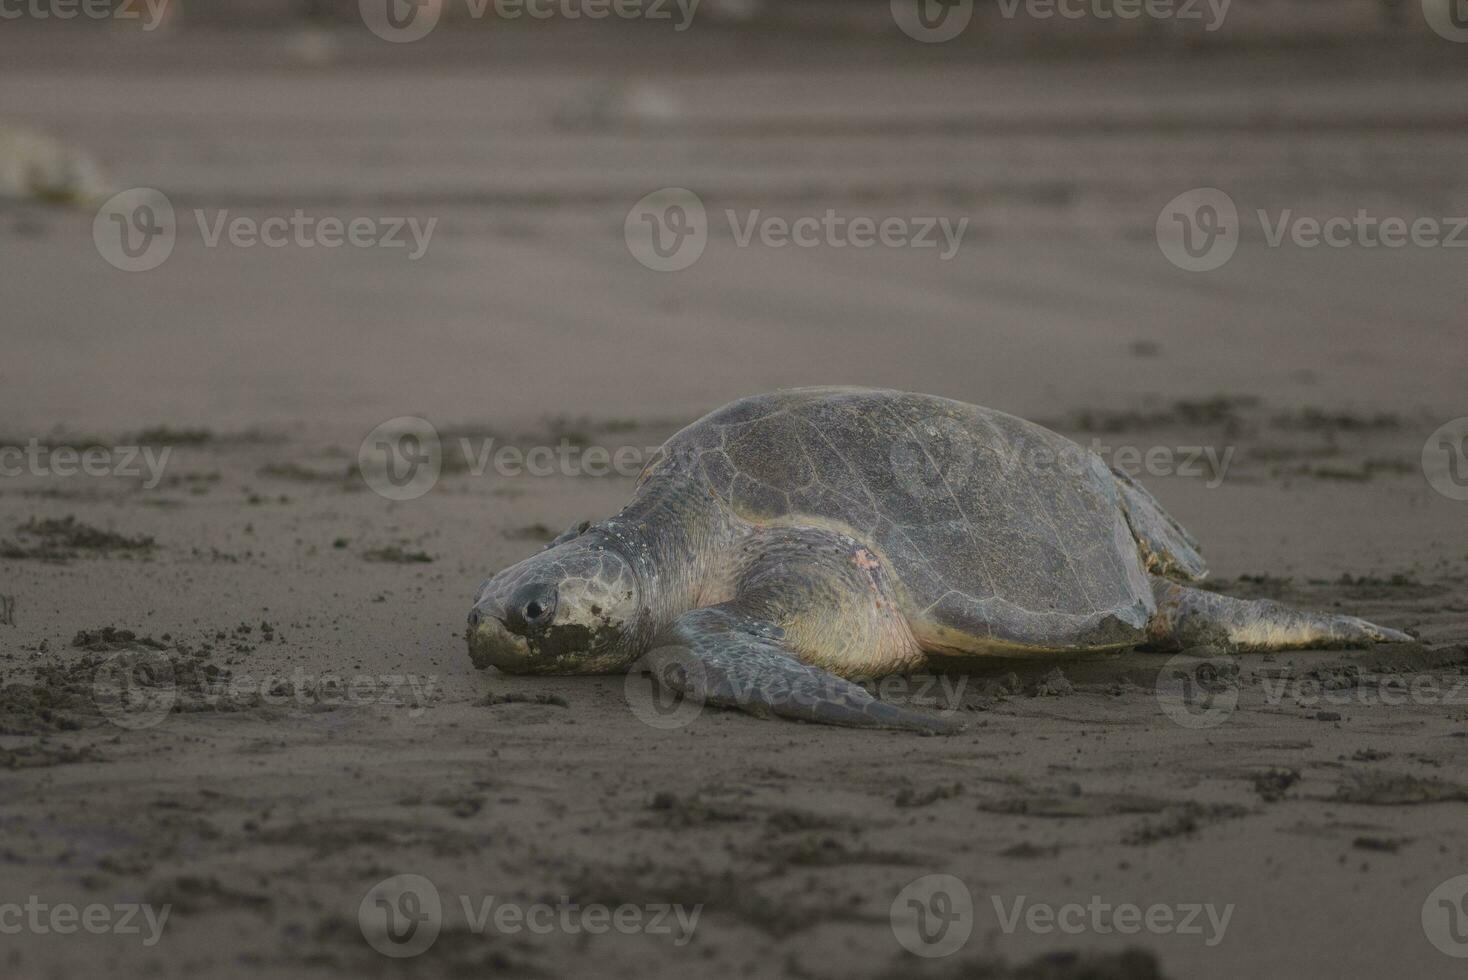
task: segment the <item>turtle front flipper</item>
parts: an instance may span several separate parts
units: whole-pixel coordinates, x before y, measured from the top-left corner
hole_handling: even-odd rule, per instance
[[[739,709],[759,717],[777,717],[838,726],[907,730],[931,734],[954,734],[964,729],[956,720],[908,710],[876,699],[862,687],[819,668],[802,663],[786,644],[786,631],[769,621],[756,619],[727,605],[701,608],[686,613],[660,635],[653,648],[639,663],[659,686],[705,705]]]
[[[829,529],[796,526],[763,529],[745,542],[731,601],[686,612],[656,637],[644,664],[662,684],[702,703],[742,709],[753,714],[856,727],[891,728],[950,734],[963,728],[957,721],[909,710],[876,699],[852,679],[875,679],[922,664],[924,656],[898,607],[886,563],[856,539]]]

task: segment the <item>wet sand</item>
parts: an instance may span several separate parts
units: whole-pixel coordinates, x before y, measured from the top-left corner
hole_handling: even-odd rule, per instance
[[[1226,187],[1244,210],[1467,214],[1458,70],[1441,55],[1379,57],[1351,75],[1331,52],[1231,52],[1200,60],[947,62],[885,50],[875,64],[843,64],[838,41],[657,61],[475,60],[465,53],[408,68],[353,37],[303,65],[284,41],[218,38],[218,59],[267,65],[212,73],[207,36],[180,35],[186,54],[154,63],[27,42],[0,90],[0,114],[88,145],[125,185],[157,186],[184,212],[439,218],[430,250],[206,248],[190,217],[161,269],[122,274],[96,254],[89,213],[10,205],[1,212],[5,357],[0,364],[0,435],[5,443],[169,448],[162,478],[22,476],[0,480],[0,630],[4,901],[149,902],[174,908],[156,947],[126,936],[5,935],[0,952],[8,977],[346,975],[991,976],[1049,954],[1082,953],[1122,976],[1451,976],[1459,966],[1424,938],[1421,909],[1433,887],[1468,870],[1468,542],[1464,504],[1434,491],[1420,467],[1427,435],[1463,412],[1462,265],[1455,251],[1270,248],[1256,228],[1223,269],[1191,275],[1169,265],[1151,236],[1161,205],[1190,186]],[[462,646],[463,620],[476,583],[575,521],[612,514],[632,490],[628,477],[479,475],[453,464],[425,497],[394,503],[354,472],[361,440],[386,418],[430,418],[447,443],[643,447],[738,394],[811,382],[870,384],[940,393],[1035,418],[1105,452],[1211,447],[1225,468],[1139,477],[1202,542],[1219,589],[1358,614],[1419,636],[1401,647],[1236,658],[1239,705],[1211,728],[1176,722],[1156,690],[1165,654],[977,665],[950,704],[970,729],[946,739],[799,726],[710,711],[670,731],[641,721],[622,677],[526,679],[473,670]],[[950,263],[917,251],[740,247],[718,223],[699,262],[676,275],[645,270],[626,252],[621,223],[638,197],[668,184],[694,188],[712,212],[969,216],[972,230]],[[455,898],[703,905],[691,943],[656,935],[474,935]],[[1005,931],[996,911],[1026,901],[1233,904],[1223,937]],[[424,956],[389,961],[364,942],[357,909],[376,882],[407,872],[430,877],[445,900],[444,933]],[[973,895],[974,935],[953,958],[921,961],[897,945],[888,912],[904,885],[931,872],[958,875]],[[119,728],[98,705],[94,668],[119,652],[166,661],[181,693],[157,725]],[[611,79],[632,79],[678,106],[672,119],[563,121]],[[333,676],[403,677],[405,683],[343,699],[322,684]],[[1427,677],[1439,694],[1394,695]]]

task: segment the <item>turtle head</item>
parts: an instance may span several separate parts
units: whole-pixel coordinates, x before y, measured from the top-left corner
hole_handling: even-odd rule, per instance
[[[510,673],[605,673],[627,668],[641,653],[647,618],[639,576],[628,559],[599,532],[564,535],[545,550],[498,573],[482,585],[468,619],[467,637],[470,657],[477,668],[493,666]]]

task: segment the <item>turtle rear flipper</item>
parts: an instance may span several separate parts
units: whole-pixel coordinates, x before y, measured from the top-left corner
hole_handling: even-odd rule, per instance
[[[1414,639],[1405,633],[1350,616],[1300,610],[1269,599],[1249,600],[1191,588],[1155,575],[1152,581],[1158,609],[1148,626],[1149,645],[1166,649],[1184,649],[1202,646],[1214,646],[1235,651],[1259,651],[1358,646],[1382,642],[1410,642]]]

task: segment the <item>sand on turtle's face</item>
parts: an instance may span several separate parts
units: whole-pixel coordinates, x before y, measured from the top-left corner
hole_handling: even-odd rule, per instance
[[[470,657],[476,667],[492,666],[514,674],[606,673],[624,669],[644,652],[641,645],[650,638],[648,600],[629,562],[609,546],[600,530],[546,549],[505,569],[483,584],[474,600],[467,637]]]

